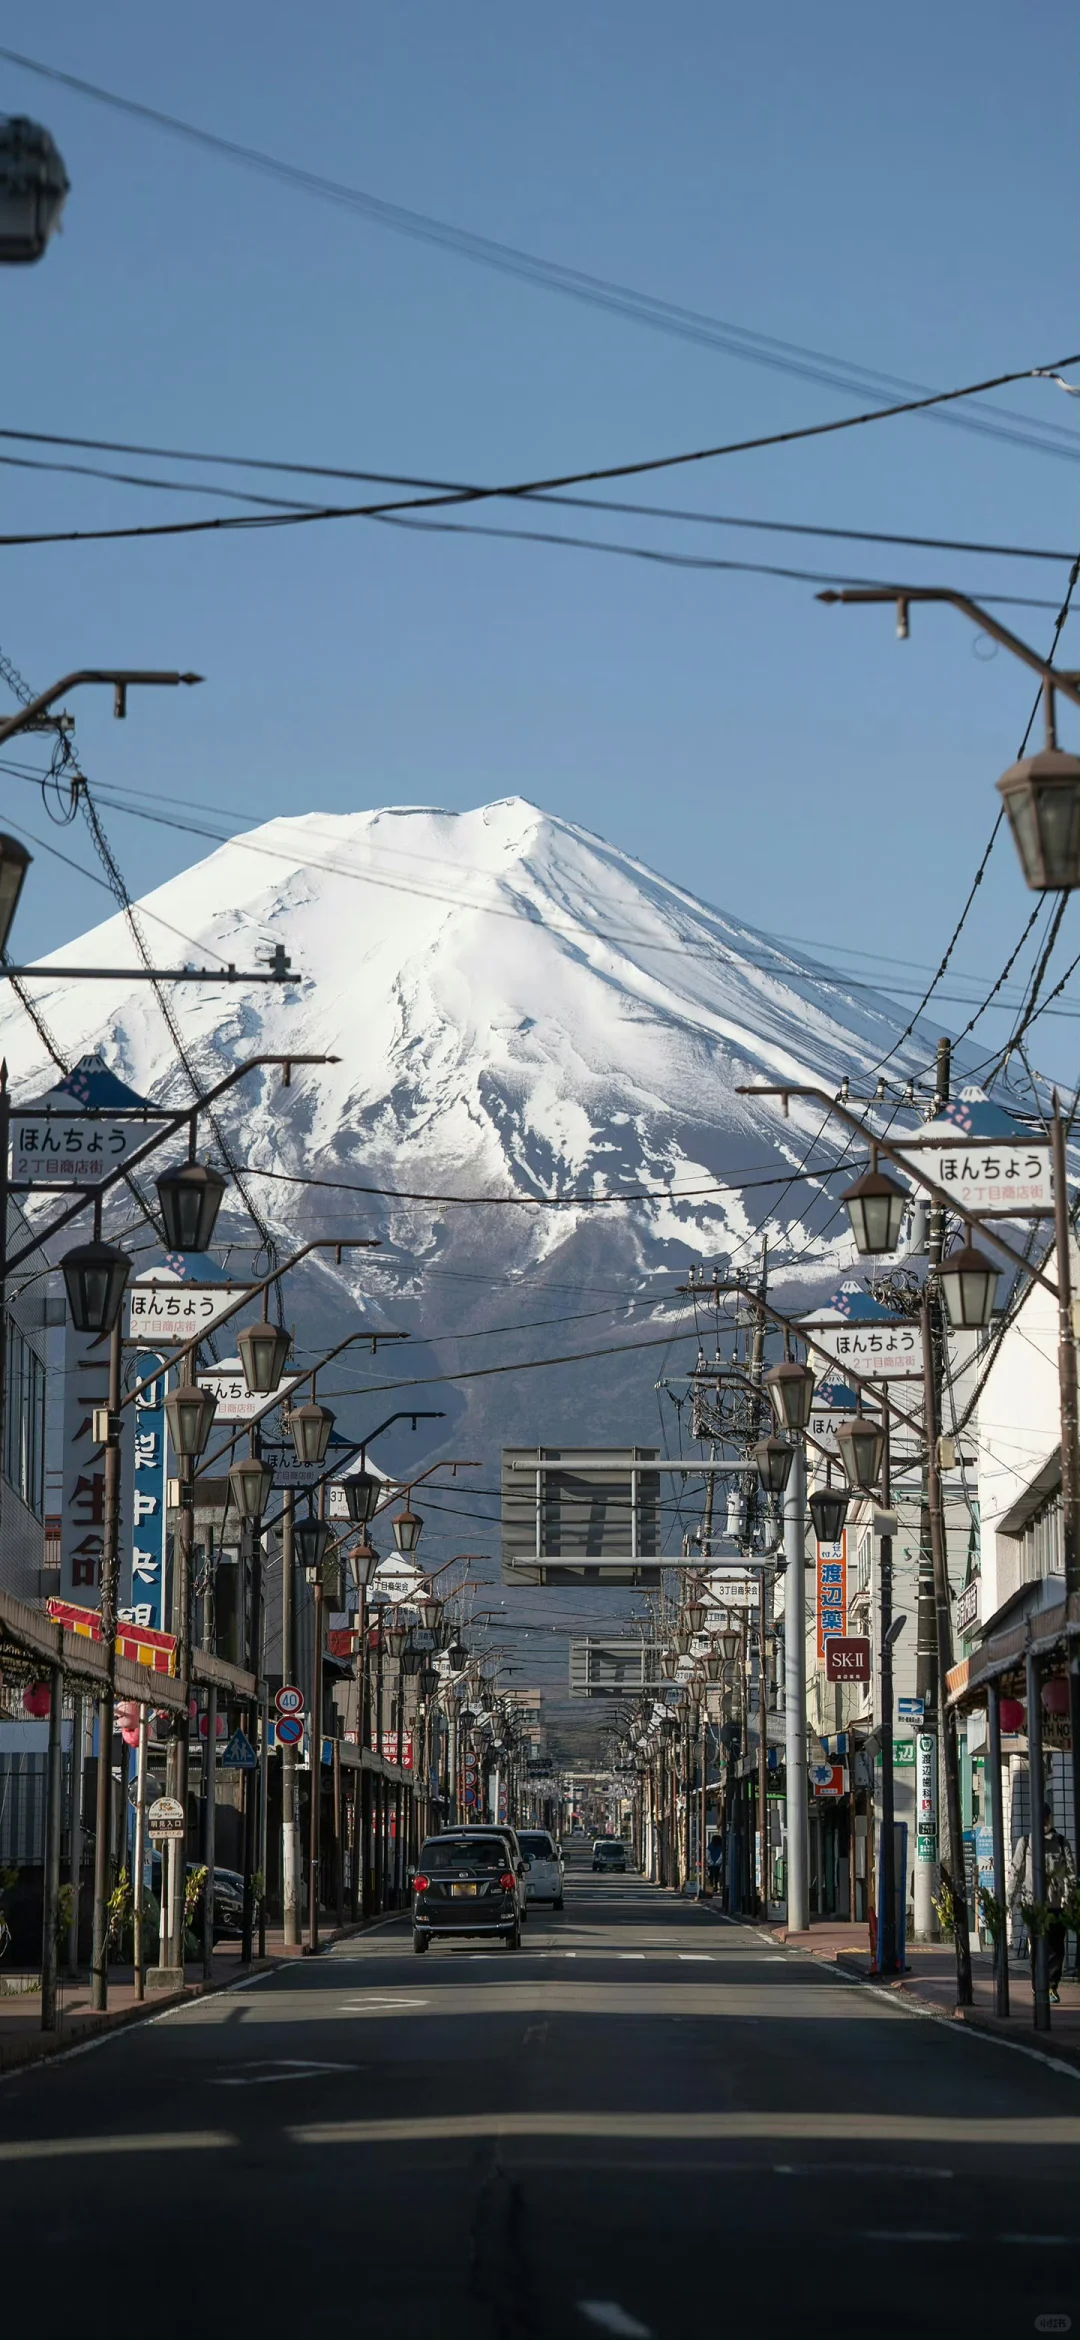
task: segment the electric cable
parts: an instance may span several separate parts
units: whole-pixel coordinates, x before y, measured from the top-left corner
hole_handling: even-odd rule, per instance
[[[888,390],[921,391],[924,386],[729,322],[463,228],[296,165],[9,48],[0,48],[0,57],[20,69],[304,193],[342,207],[385,229],[446,249],[469,260],[632,321],[757,364],[861,396]],[[1049,453],[1074,458],[1078,444],[1069,425],[1038,423],[1012,409],[992,408],[987,416],[943,418],[958,426]],[[1031,378],[1056,380],[1065,366],[1079,361],[1071,357],[1032,371]]]
[[[392,514],[501,499],[520,499],[567,488],[656,473],[739,454],[808,441],[945,406],[1018,380],[1029,380],[1045,370],[1028,366],[946,391],[866,410],[858,414],[667,455],[516,482],[372,504],[317,507],[311,510],[252,514],[225,514],[197,520],[166,522],[100,529],[9,532],[0,535],[0,545],[7,547],[54,543],[134,540],[158,537],[299,527],[354,518],[380,518]],[[1080,352],[1058,361],[1058,366],[1080,363]]]
[[[540,505],[786,535],[795,535],[1046,562],[1071,562],[1073,555],[1069,548],[1030,547],[983,540],[958,539],[697,511],[693,508],[660,506],[618,499],[552,493],[535,498]],[[180,462],[204,462],[281,473],[294,473],[460,493],[474,493],[476,483],[231,455],[200,455],[187,451],[0,428],[0,438],[125,453]],[[221,495],[231,493],[215,482],[194,483],[155,479],[90,467],[17,458],[0,454],[0,465],[85,476],[139,487]],[[273,505],[283,499],[253,496],[243,499]],[[291,509],[319,509],[291,499]]]

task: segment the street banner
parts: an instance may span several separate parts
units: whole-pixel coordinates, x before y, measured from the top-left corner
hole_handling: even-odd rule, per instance
[[[199,1371],[198,1378],[199,1386],[207,1390],[216,1398],[216,1424],[235,1422],[250,1424],[260,1419],[286,1398],[296,1386],[301,1377],[297,1374],[285,1376],[271,1395],[254,1395],[249,1392],[239,1357]]]
[[[105,1450],[93,1438],[93,1410],[108,1406],[110,1336],[77,1332],[69,1320],[64,1334],[60,1596],[89,1606],[100,1607],[105,1514]],[[130,1604],[134,1439],[134,1408],[123,1409],[120,1445],[120,1514],[118,1604],[125,1607]]]
[[[987,1214],[1040,1215],[1053,1209],[1051,1148],[1048,1136],[1026,1129],[976,1085],[969,1085],[933,1120],[923,1125],[912,1137],[890,1140],[902,1151],[907,1164],[945,1190],[959,1207]]]
[[[161,1366],[161,1373],[135,1400],[133,1525],[131,1579],[131,1614],[138,1625],[159,1630],[164,1627],[167,1515],[167,1435],[164,1403],[170,1370],[160,1354],[139,1352],[137,1363],[140,1381]]]
[[[118,1623],[116,1646],[118,1653],[135,1663],[150,1667],[153,1671],[176,1675],[176,1638],[170,1634],[141,1627],[122,1611]],[[45,1603],[47,1614],[77,1635],[96,1642],[101,1640],[100,1611],[50,1597]]]
[[[813,1335],[818,1351],[824,1350],[852,1382],[900,1378],[923,1378],[923,1345],[919,1325],[911,1320],[888,1320],[881,1321],[837,1323],[801,1321]]]
[[[112,1073],[98,1053],[85,1054],[43,1097],[12,1108],[10,1177],[14,1183],[93,1185],[125,1163],[167,1124],[159,1111]]]
[[[816,1542],[817,1607],[817,1644],[819,1661],[824,1658],[827,1639],[831,1636],[845,1636],[847,1631],[847,1533],[846,1528],[838,1541],[830,1543]]]

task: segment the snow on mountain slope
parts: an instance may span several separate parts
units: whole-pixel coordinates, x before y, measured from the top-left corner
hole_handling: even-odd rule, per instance
[[[362,1298],[367,1319],[408,1326],[412,1345],[338,1372],[342,1424],[362,1426],[405,1401],[446,1408],[448,1452],[480,1458],[477,1484],[493,1491],[502,1443],[658,1441],[657,1373],[687,1369],[688,1320],[654,1312],[694,1259],[752,1265],[764,1231],[779,1280],[819,1284],[851,1255],[828,1191],[784,1180],[809,1158],[827,1164],[843,1146],[812,1103],[785,1120],[735,1092],[753,1079],[863,1083],[895,1045],[904,1022],[892,1005],[779,946],[574,825],[513,797],[461,815],[416,807],[277,820],[232,841],[145,898],[145,932],[160,964],[221,958],[244,967],[281,942],[302,976],[295,988],[184,986],[171,992],[187,1050],[204,1088],[242,1056],[332,1052],[336,1064],[296,1072],[288,1090],[272,1072],[254,1074],[227,1099],[223,1125],[285,1254],[314,1232],[374,1234],[384,1248],[292,1279],[287,1306],[303,1343],[340,1337],[346,1294]],[[134,1089],[182,1104],[190,1092],[149,985],[64,981],[64,964],[125,965],[135,955],[123,918],[113,918],[48,959],[56,978],[34,991],[68,1061],[97,1046]],[[675,1345],[590,1363],[410,1390],[380,1406],[379,1385],[656,1336],[669,1326]],[[17,1101],[50,1086],[51,1067],[17,1000],[7,999],[2,1034]],[[661,1193],[632,1205],[476,1208],[406,1196],[618,1196],[645,1187]],[[473,1544],[493,1499],[461,1494],[427,1515],[447,1551]],[[926,1037],[891,1057],[893,1075],[925,1067]],[[249,1236],[242,1211],[231,1207],[220,1229],[242,1249]],[[427,1448],[407,1435],[388,1450],[396,1468]]]

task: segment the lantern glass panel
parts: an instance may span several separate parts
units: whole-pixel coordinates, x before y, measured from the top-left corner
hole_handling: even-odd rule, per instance
[[[335,1420],[333,1412],[313,1401],[291,1410],[288,1416],[288,1426],[292,1436],[297,1460],[302,1464],[320,1464],[325,1458]]]
[[[223,1175],[211,1167],[196,1163],[187,1163],[165,1171],[156,1182],[168,1248],[185,1254],[205,1252],[209,1249],[227,1182]]]
[[[403,1553],[410,1553],[414,1551],[419,1540],[423,1526],[423,1518],[408,1507],[394,1518],[392,1524],[398,1550]]]
[[[113,1245],[92,1240],[68,1252],[61,1260],[70,1317],[75,1330],[91,1334],[112,1332],[118,1318],[130,1270],[130,1261],[125,1253]]]
[[[193,1383],[183,1383],[165,1397],[165,1408],[171,1444],[178,1460],[183,1462],[197,1459],[205,1450],[216,1415],[216,1402],[212,1393]]]
[[[869,1420],[860,1418],[839,1428],[835,1438],[851,1488],[871,1489],[880,1477],[884,1448],[884,1436],[881,1430]]]
[[[362,1470],[350,1474],[342,1483],[349,1519],[358,1524],[368,1523],[377,1508],[381,1491],[381,1482],[372,1474]]]
[[[863,1256],[880,1256],[895,1251],[910,1198],[910,1191],[879,1170],[872,1170],[846,1190],[840,1199],[847,1208],[857,1251]]]
[[[277,1391],[288,1356],[290,1341],[288,1332],[264,1319],[242,1330],[238,1338],[238,1346],[247,1387],[250,1394],[268,1396]]]
[[[851,1498],[846,1490],[823,1489],[816,1491],[809,1497],[809,1508],[817,1540],[822,1543],[836,1543],[842,1535]]]
[[[269,1504],[273,1489],[273,1474],[270,1468],[257,1457],[247,1457],[233,1465],[229,1473],[230,1486],[234,1503],[241,1518],[260,1518]]]
[[[752,1451],[760,1483],[765,1491],[772,1494],[782,1494],[786,1488],[795,1456],[794,1446],[782,1440],[770,1438],[757,1443]]]
[[[318,1573],[322,1565],[330,1539],[331,1532],[328,1523],[309,1517],[296,1521],[294,1528],[294,1547],[298,1558],[307,1575],[312,1578]]]
[[[988,1257],[972,1246],[966,1245],[947,1257],[939,1271],[939,1284],[949,1324],[955,1329],[982,1329],[989,1325],[993,1315],[998,1279],[998,1268]]]
[[[779,1427],[796,1433],[805,1430],[810,1418],[815,1378],[812,1367],[786,1359],[774,1367],[765,1375],[765,1381],[774,1409]]]
[[[352,1545],[349,1555],[350,1565],[356,1585],[361,1589],[365,1589],[371,1583],[379,1563],[379,1554],[366,1537],[363,1542]]]
[[[1028,888],[1037,891],[1073,890],[1080,884],[1080,760],[1057,749],[1045,749],[1011,767],[998,783]]]

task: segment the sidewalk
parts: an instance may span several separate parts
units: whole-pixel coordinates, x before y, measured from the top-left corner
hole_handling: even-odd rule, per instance
[[[304,1952],[286,1947],[281,1926],[266,1926],[266,1956],[247,1967],[241,1966],[239,1941],[224,1941],[215,1946],[212,1982],[204,1981],[201,1958],[186,1965],[184,1990],[147,1990],[143,2001],[136,2000],[132,1964],[109,1966],[108,2010],[101,2014],[92,2010],[90,1978],[83,1972],[77,1980],[61,1976],[57,2029],[49,2034],[41,2032],[41,1988],[19,1989],[19,1972],[0,1968],[0,2073],[53,2056],[106,2030],[118,2029],[180,2003],[227,1987],[239,1980],[303,1956]],[[365,1931],[380,1920],[348,1922],[341,1928],[325,1912],[320,1921],[320,1949]]]
[[[1063,1978],[1060,2006],[1051,2008],[1050,2034],[1034,2032],[1029,1963],[1009,1959],[1010,2017],[1000,2019],[994,2012],[993,1968],[989,1953],[972,1951],[973,2007],[956,2008],[956,1970],[952,1945],[908,1945],[906,1974],[889,1982],[871,1972],[869,1932],[866,1924],[832,1920],[814,1921],[808,1930],[789,1934],[784,1924],[770,1923],[767,1929],[777,1941],[839,1966],[845,1971],[896,1992],[910,2000],[997,2036],[1042,2048],[1080,2066],[1080,1982]]]

